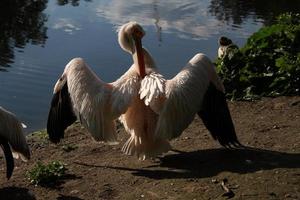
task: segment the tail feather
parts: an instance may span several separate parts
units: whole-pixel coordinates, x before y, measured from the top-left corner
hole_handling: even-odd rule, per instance
[[[171,149],[171,146],[168,141],[163,139],[159,139],[143,141],[140,137],[134,135],[130,135],[132,136],[127,140],[122,148],[122,150],[125,154],[137,156],[140,160],[144,160],[148,158],[154,158],[157,156],[167,152]]]

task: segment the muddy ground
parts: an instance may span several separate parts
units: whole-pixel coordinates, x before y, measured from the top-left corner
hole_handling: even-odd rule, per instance
[[[300,199],[300,97],[280,97],[278,98],[265,98],[259,101],[251,102],[228,102],[240,142],[251,148],[245,149],[228,150],[221,147],[210,135],[198,117],[181,136],[172,142],[173,148],[177,150],[154,160],[141,161],[132,156],[124,155],[120,149],[128,137],[122,128],[119,129],[121,141],[120,145],[114,146],[109,146],[93,141],[90,135],[77,125],[68,129],[64,141],[58,145],[51,144],[42,134],[37,134],[28,138],[32,151],[32,159],[26,163],[16,160],[16,167],[12,178],[8,182],[5,177],[5,167],[3,157],[0,158],[0,200],[12,200],[55,199],[60,200],[129,199],[227,199],[226,192],[221,186],[223,180],[227,179],[226,187],[232,191],[234,195],[231,199]],[[68,174],[59,182],[50,187],[35,186],[29,182],[25,176],[26,172],[34,167],[37,161],[46,163],[55,160],[59,160],[67,164]],[[67,145],[77,147],[68,153],[62,148]]]

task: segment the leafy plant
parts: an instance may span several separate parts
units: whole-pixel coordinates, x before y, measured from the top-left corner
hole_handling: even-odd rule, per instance
[[[37,163],[34,167],[34,168],[29,171],[27,171],[26,175],[29,180],[32,184],[44,186],[49,186],[53,184],[66,175],[66,169],[67,171],[66,165],[59,161],[53,161],[48,164],[42,164],[41,162],[37,162]]]
[[[226,54],[223,58],[216,61],[218,72],[222,79],[227,92],[227,97],[234,99],[251,99],[263,96],[294,95],[300,95],[300,14],[288,14],[279,15],[276,25],[261,28],[261,29],[248,38],[246,45],[240,49],[229,49],[230,52]]]
[[[46,129],[41,130],[37,131],[36,131],[32,133],[29,135],[28,136],[29,138],[33,138],[34,137],[39,139],[40,140],[48,140],[49,137],[48,136]]]
[[[65,152],[70,152],[78,148],[78,146],[71,144],[65,144],[67,145],[63,145],[62,148]]]

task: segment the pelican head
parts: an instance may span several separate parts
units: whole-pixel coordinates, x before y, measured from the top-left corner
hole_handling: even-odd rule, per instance
[[[141,26],[136,22],[129,22],[121,26],[118,32],[118,40],[120,45],[122,49],[131,54],[137,58],[137,63],[135,63],[138,67],[140,76],[143,78],[145,75],[144,53],[141,40],[144,36],[145,32]]]
[[[219,45],[222,46],[227,46],[231,44],[232,44],[232,40],[224,36],[221,36],[219,39]]]
[[[142,38],[145,34],[145,32],[141,26],[136,22],[132,22],[132,21],[121,26],[118,30],[118,40],[119,44],[123,50],[131,54],[134,54],[136,51],[135,45],[135,41]]]

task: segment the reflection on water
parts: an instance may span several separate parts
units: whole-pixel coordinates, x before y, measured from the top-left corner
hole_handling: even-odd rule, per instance
[[[153,1],[153,4],[154,16],[153,16],[155,21],[154,23],[157,30],[157,37],[159,42],[162,42],[162,28],[159,23],[160,21],[159,22],[160,18],[160,15],[158,9],[158,1],[156,0],[157,1]]]
[[[284,12],[300,12],[300,4],[298,0],[289,0],[288,4],[285,0],[279,0],[275,1],[271,0],[253,0],[249,1],[239,0],[208,0],[204,1],[192,0],[185,1],[177,0],[167,0],[163,1],[155,0],[135,0],[129,1],[113,0],[109,1],[105,0],[92,2],[92,0],[82,0],[81,2],[89,2],[93,4],[93,8],[90,10],[113,25],[120,25],[131,20],[140,22],[143,26],[155,26],[157,34],[158,41],[162,43],[162,32],[167,33],[173,33],[182,38],[189,39],[209,39],[213,35],[218,35],[226,33],[227,25],[239,28],[238,33],[241,38],[247,38],[251,33],[248,29],[240,26],[245,22],[248,27],[250,18],[260,27],[260,23],[268,25],[274,21],[275,17]],[[47,5],[48,0],[5,0],[0,2],[0,70],[4,70],[14,59],[14,47],[21,49],[28,43],[41,45],[45,44],[47,37],[47,28],[45,24],[48,15],[52,18],[51,13],[43,13]],[[53,28],[56,29],[64,28],[65,31],[70,33],[74,30],[81,30],[72,19],[73,15],[68,18],[58,18],[57,22]],[[77,8],[80,4],[80,0],[56,0],[57,5],[62,6],[69,4]]]
[[[108,20],[110,23],[119,25],[132,20],[139,21],[145,26],[151,26],[155,25],[167,33],[174,33],[182,38],[191,39],[207,39],[214,35],[220,34],[222,29],[228,29],[227,25],[238,28],[240,36],[244,38],[249,37],[249,30],[239,26],[244,23],[248,27],[252,21],[260,26],[260,22],[267,25],[274,21],[275,17],[284,12],[300,12],[300,2],[297,0],[292,0],[287,2],[284,0],[272,1],[274,0],[253,0],[249,1],[241,0],[214,0],[208,1],[190,0],[186,1],[176,0],[166,0],[162,1],[156,0],[133,0],[129,3],[126,1],[112,0],[108,2],[104,1],[100,2],[96,8],[98,15]]]
[[[57,0],[57,4],[60,6],[66,5],[67,4],[71,4],[73,6],[79,6],[80,4],[80,0]],[[85,0],[83,1],[89,2],[92,0]]]
[[[23,48],[27,43],[44,45],[47,38],[46,32],[47,28],[43,25],[47,20],[46,15],[42,11],[46,8],[47,0],[40,0],[36,1],[32,0],[2,0],[0,4],[0,66],[0,70],[6,70],[2,67],[7,67],[11,63],[13,63],[14,57],[14,47]]]
[[[65,65],[71,58],[80,56],[84,58],[101,79],[108,82],[113,81],[126,71],[132,62],[131,57],[120,49],[117,42],[116,27],[131,20],[141,23],[146,30],[147,34],[143,41],[144,46],[151,52],[161,72],[167,78],[173,77],[196,52],[205,52],[212,60],[216,57],[218,36],[225,35],[229,37],[238,45],[243,45],[249,35],[259,29],[262,25],[271,23],[278,14],[287,11],[295,12],[300,11],[300,4],[298,0],[291,0],[287,1],[281,0],[253,0],[249,1],[241,0],[155,0],[103,0],[99,1],[85,0],[58,0],[54,1],[40,0],[2,0],[0,4],[0,71],[6,69],[8,73],[0,73],[0,105],[16,113],[25,124],[30,128],[26,131],[30,131],[45,127],[46,119],[54,83],[62,72]]]
[[[287,12],[300,12],[300,4],[299,0],[288,0],[290,1],[282,0],[252,0],[248,1],[242,0],[211,0],[209,8],[209,12],[219,20],[221,21],[225,21],[230,24],[240,25],[249,18],[253,18],[255,20],[262,21],[262,23],[266,25],[270,25],[276,18],[280,14]]]
[[[100,2],[96,8],[97,10],[98,16],[102,17],[111,23],[114,24],[120,25],[128,21],[136,21],[140,22],[145,26],[151,26],[156,25],[166,33],[175,33],[182,38],[207,39],[212,33],[217,32],[216,27],[218,27],[219,22],[210,16],[208,15],[207,8],[209,4],[209,1],[188,0],[190,1],[172,0],[161,1],[155,0],[151,1],[147,0],[132,0],[130,4],[126,1],[112,0],[108,2]]]

